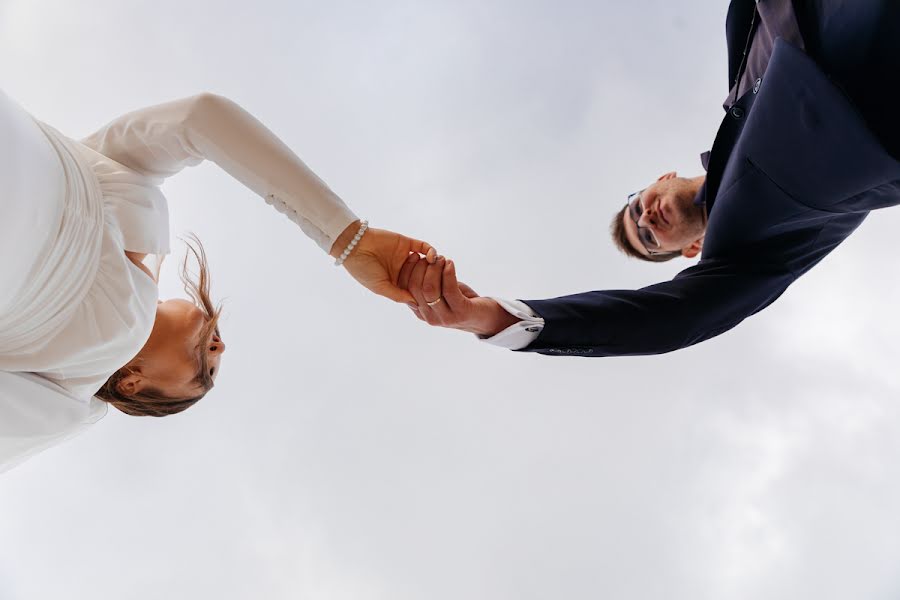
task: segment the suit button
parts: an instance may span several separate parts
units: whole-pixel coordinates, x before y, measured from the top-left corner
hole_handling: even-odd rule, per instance
[[[753,92],[754,94],[758,93],[759,90],[761,86],[761,78],[758,78],[754,84],[753,88]]]
[[[744,116],[745,112],[744,109],[738,106],[736,106],[731,109],[731,115],[736,119],[740,119]]]

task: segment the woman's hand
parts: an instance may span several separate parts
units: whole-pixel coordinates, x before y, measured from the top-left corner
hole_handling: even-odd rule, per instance
[[[386,297],[396,302],[410,303],[415,300],[408,290],[397,287],[401,269],[411,254],[423,254],[427,263],[433,263],[437,255],[433,247],[428,243],[385,230],[369,228],[343,264],[349,274],[361,284],[376,294]],[[338,257],[352,240],[359,228],[359,220],[348,227],[333,245],[331,256]]]

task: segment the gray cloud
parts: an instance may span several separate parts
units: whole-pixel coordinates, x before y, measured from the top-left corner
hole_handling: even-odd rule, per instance
[[[892,475],[899,454],[893,308],[900,289],[889,275],[897,211],[883,211],[772,307],[723,337],[670,356],[600,360],[559,359],[502,352],[461,333],[427,329],[402,308],[371,298],[338,270],[289,222],[209,164],[167,182],[175,234],[196,230],[212,257],[215,295],[227,299],[222,333],[229,344],[216,391],[185,415],[154,422],[111,414],[92,430],[4,475],[0,487],[0,597],[11,600],[134,598],[492,599],[568,598],[691,599],[896,598],[900,489]],[[606,223],[625,195],[664,171],[699,172],[698,156],[714,139],[725,91],[724,3],[502,2],[259,2],[225,10],[221,3],[1,0],[0,70],[4,89],[39,117],[76,136],[87,133],[119,112],[207,89],[231,96],[277,131],[357,212],[378,225],[425,237],[458,262],[461,277],[482,293],[529,298],[607,287],[637,287],[674,274],[680,266],[637,265],[618,256],[607,240]],[[162,297],[182,295],[171,259],[163,273]]]

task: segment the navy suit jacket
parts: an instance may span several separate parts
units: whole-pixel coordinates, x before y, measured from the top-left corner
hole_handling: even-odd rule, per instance
[[[544,300],[523,300],[546,321],[536,341],[521,350],[553,355],[603,356],[654,354],[680,349],[723,333],[776,300],[788,286],[847,238],[873,209],[900,203],[900,163],[889,155],[844,94],[803,51],[779,38],[759,87],[744,94],[726,114],[711,152],[706,185],[708,224],[700,261],[668,281],[637,290],[594,291]],[[730,83],[734,81],[753,11],[753,0],[735,0],[730,7],[727,31],[729,49]]]

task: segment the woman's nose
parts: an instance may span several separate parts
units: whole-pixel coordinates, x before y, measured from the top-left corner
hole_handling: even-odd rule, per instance
[[[213,336],[209,349],[211,353],[217,354],[222,354],[225,350],[225,345],[218,336]]]

